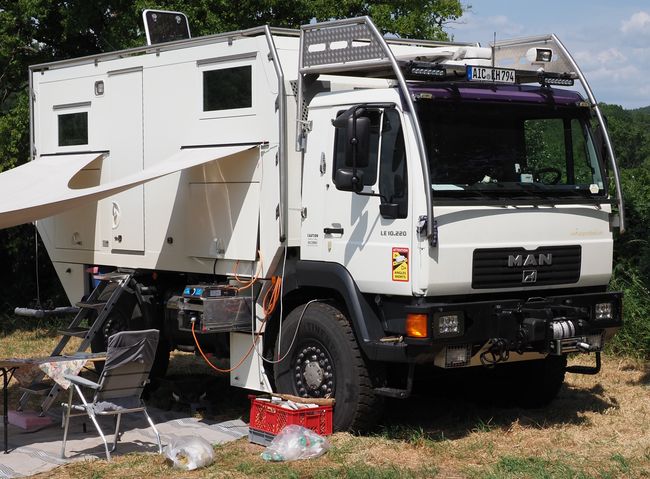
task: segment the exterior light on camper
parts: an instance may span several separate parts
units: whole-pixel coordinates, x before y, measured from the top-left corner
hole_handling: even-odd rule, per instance
[[[551,49],[535,48],[530,48],[526,53],[526,59],[532,63],[547,63],[551,61],[553,54]]]
[[[100,96],[104,94],[104,82],[100,80],[95,82],[94,87],[95,94],[96,96]]]

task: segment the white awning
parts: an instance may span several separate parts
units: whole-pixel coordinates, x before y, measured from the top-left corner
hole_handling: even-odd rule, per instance
[[[175,172],[234,155],[256,147],[249,145],[244,146],[190,147],[182,149],[176,154],[161,162],[140,172],[118,179],[84,188],[75,188],[75,175],[85,168],[93,168],[99,162],[111,162],[110,153],[104,152],[58,155],[44,155],[26,164],[10,170],[0,173],[0,229],[18,225],[55,215],[82,205],[108,197],[133,187]]]

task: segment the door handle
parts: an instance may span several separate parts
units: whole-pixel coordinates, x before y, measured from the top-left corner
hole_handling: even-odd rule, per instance
[[[344,233],[344,229],[342,228],[333,228],[327,227],[323,229],[324,234],[329,235],[334,234],[338,234],[343,235]]]

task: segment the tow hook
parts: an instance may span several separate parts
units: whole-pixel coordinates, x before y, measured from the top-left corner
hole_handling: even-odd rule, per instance
[[[566,368],[566,372],[570,373],[579,374],[590,375],[594,375],[599,373],[601,369],[601,355],[600,351],[595,352],[596,365],[594,366],[573,365]]]
[[[579,341],[575,345],[579,352],[584,353],[588,353],[591,351],[591,347],[587,342]]]

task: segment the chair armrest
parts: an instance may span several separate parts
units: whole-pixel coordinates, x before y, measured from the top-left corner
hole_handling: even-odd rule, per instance
[[[100,384],[94,382],[82,377],[75,375],[64,375],[64,378],[76,385],[86,387],[97,390],[101,387]]]

